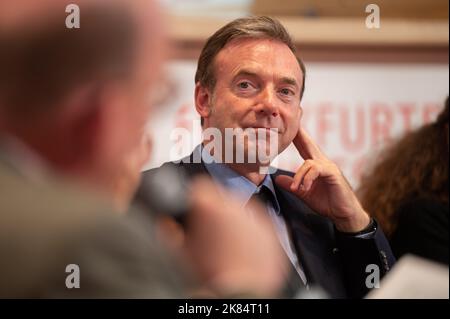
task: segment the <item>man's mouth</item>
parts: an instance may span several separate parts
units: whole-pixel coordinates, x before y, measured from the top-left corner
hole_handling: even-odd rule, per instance
[[[279,129],[274,127],[258,126],[250,126],[243,129],[253,129],[257,132],[265,129],[266,133],[279,134],[281,133]]]

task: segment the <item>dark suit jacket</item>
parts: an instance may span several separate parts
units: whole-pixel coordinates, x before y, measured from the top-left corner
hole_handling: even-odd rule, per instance
[[[395,261],[388,243],[382,231],[378,227],[373,237],[366,239],[355,238],[338,232],[330,221],[314,212],[296,196],[275,185],[277,196],[281,210],[291,234],[296,251],[308,280],[311,285],[318,285],[326,291],[332,298],[362,298],[368,291],[365,282],[368,275],[365,268],[370,264],[375,264],[379,266],[381,277],[389,270]],[[183,173],[189,180],[199,175],[208,173],[203,163],[194,163],[192,153],[188,164],[183,161],[176,163],[169,162],[162,166],[168,165]],[[159,168],[147,171],[143,175],[143,181],[150,178]],[[274,178],[278,175],[293,175],[293,173],[279,170],[271,177]]]

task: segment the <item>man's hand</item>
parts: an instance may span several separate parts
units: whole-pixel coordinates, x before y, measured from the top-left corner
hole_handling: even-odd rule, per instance
[[[300,155],[305,161],[302,166],[298,169],[294,177],[286,176],[280,176],[276,179],[276,183],[280,186],[292,192],[304,201],[307,205],[320,214],[329,218],[333,221],[338,230],[342,232],[358,232],[367,227],[370,222],[370,218],[362,207],[348,182],[342,174],[339,168],[321,152],[319,148],[301,127],[300,128],[293,142]]]

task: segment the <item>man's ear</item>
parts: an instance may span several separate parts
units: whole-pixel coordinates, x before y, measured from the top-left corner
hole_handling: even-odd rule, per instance
[[[211,97],[211,93],[208,88],[207,88],[203,86],[199,83],[197,83],[195,89],[195,106],[198,113],[202,118],[208,118],[211,113],[211,107],[210,103]]]
[[[301,121],[303,116],[303,109],[300,105],[296,111],[296,114],[294,114],[296,123],[299,124],[300,124]]]
[[[59,114],[59,124],[65,127],[60,129],[61,132],[66,132],[66,138],[71,141],[73,154],[71,155],[75,158],[81,154],[90,156],[93,153],[97,151],[98,144],[98,140],[102,133],[102,126],[105,121],[103,117],[104,108],[102,108],[100,94],[97,87],[89,85],[74,91],[72,95],[68,96],[64,104],[64,111]]]

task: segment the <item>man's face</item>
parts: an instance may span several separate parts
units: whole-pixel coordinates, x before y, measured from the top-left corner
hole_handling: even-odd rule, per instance
[[[216,57],[214,62],[216,83],[210,98],[210,110],[205,119],[205,127],[216,127],[224,134],[225,128],[267,128],[277,129],[278,149],[276,153],[280,153],[292,142],[298,129],[301,114],[300,101],[300,94],[302,86],[302,72],[296,58],[287,45],[281,42],[268,39],[237,39],[227,44]],[[244,146],[245,152],[256,146],[247,141]]]

